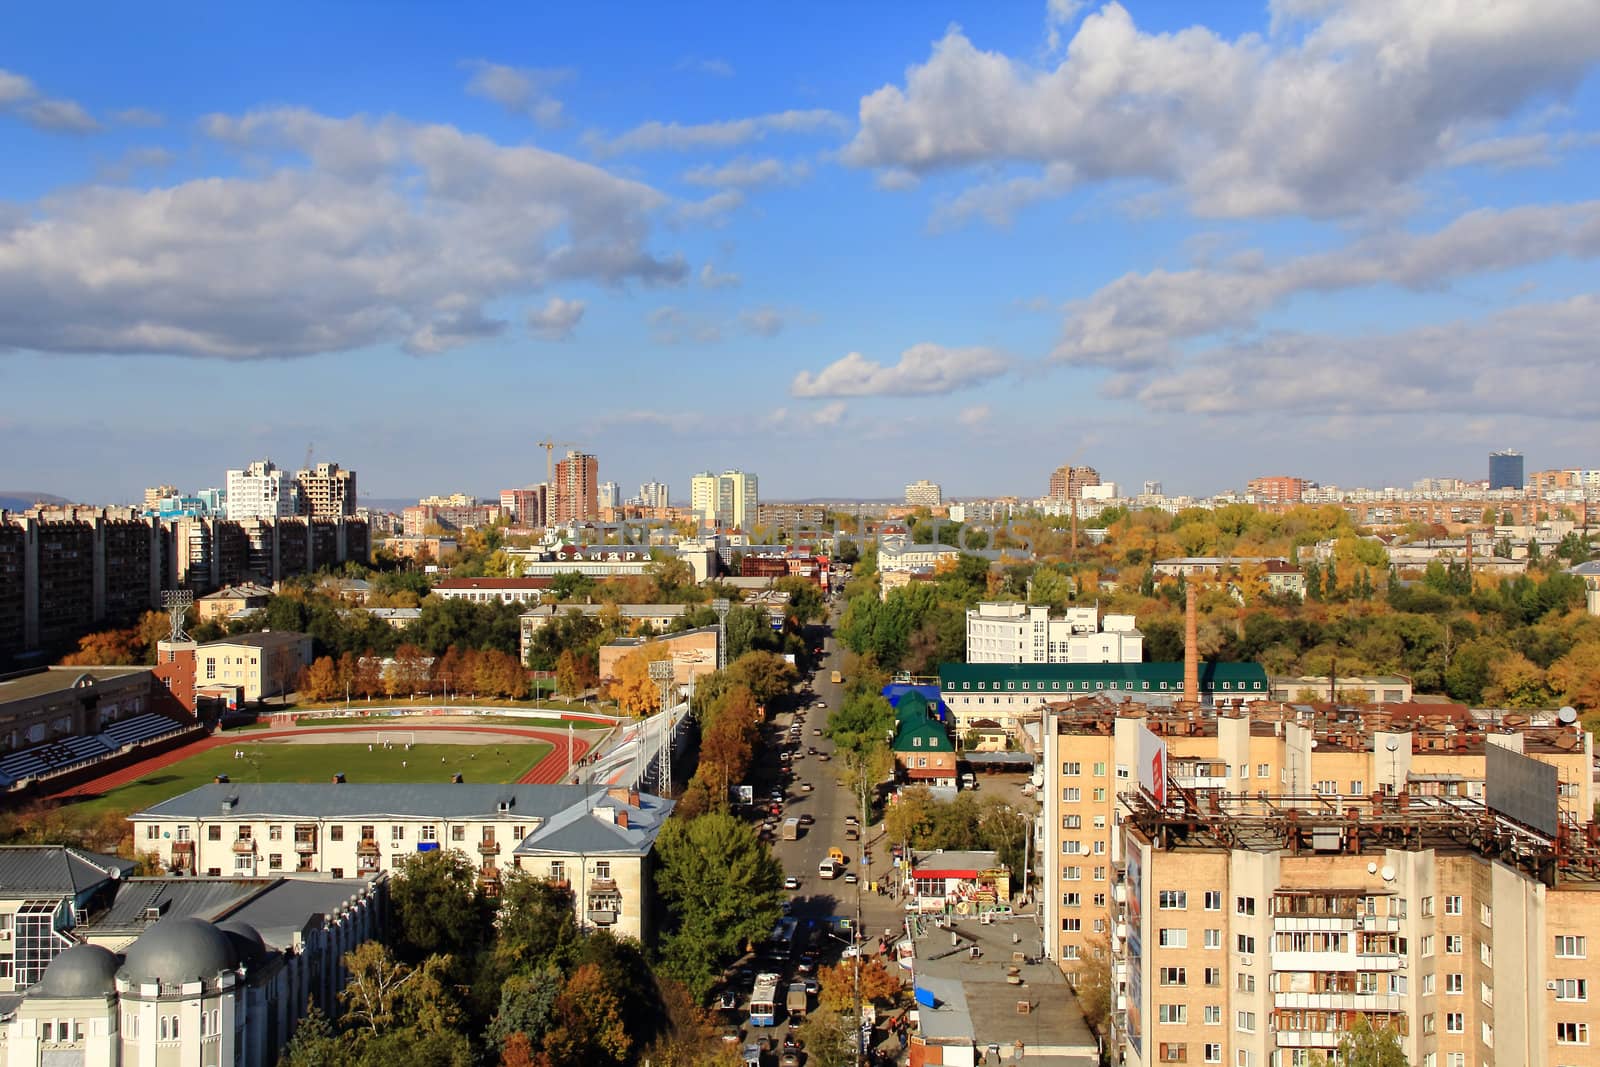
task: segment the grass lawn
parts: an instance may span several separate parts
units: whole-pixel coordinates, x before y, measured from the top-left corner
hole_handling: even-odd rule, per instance
[[[335,773],[345,773],[348,782],[449,782],[451,773],[462,772],[467,782],[514,782],[552,751],[553,746],[545,742],[504,743],[484,745],[418,744],[408,751],[400,741],[388,750],[376,745],[370,753],[366,744],[322,744],[241,743],[222,746],[166,767],[97,798],[72,805],[74,814],[93,815],[108,810],[137,811],[211,781],[219,774],[227,774],[235,782],[328,782]],[[233,752],[244,751],[246,758],[236,759]]]
[[[335,726],[404,730],[413,718],[419,723],[436,726],[444,725],[438,716],[369,716],[343,717],[302,716],[295,719],[298,725],[308,727]],[[467,715],[463,713],[457,716],[463,725],[506,725],[565,730],[570,721],[555,718],[484,715]],[[571,721],[570,725],[579,731],[608,729],[612,724],[607,722]]]

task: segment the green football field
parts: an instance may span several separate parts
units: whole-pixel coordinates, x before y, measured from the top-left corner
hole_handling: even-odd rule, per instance
[[[417,744],[407,751],[399,730],[392,746],[353,744],[260,743],[244,740],[213,749],[158,770],[96,798],[72,806],[83,814],[107,810],[137,811],[211,781],[219,774],[227,774],[233,782],[327,782],[336,774],[344,773],[347,782],[449,782],[453,773],[461,773],[467,782],[508,783],[519,779],[553,750],[550,742],[518,741],[479,745]]]

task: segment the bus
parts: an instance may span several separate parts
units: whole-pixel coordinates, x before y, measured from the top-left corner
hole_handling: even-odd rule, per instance
[[[787,956],[792,953],[798,928],[797,918],[785,917],[778,921],[769,938],[769,942],[774,954],[781,956]]]
[[[757,976],[751,998],[749,1025],[753,1027],[768,1027],[776,1025],[779,991],[781,980],[777,974],[763,973]]]

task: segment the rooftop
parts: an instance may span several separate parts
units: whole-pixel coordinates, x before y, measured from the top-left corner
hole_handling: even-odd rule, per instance
[[[84,688],[103,682],[151,673],[148,668],[140,666],[120,666],[116,667],[52,667],[16,676],[0,682],[0,704],[45,696],[75,688]]]
[[[41,893],[77,895],[108,880],[126,877],[135,869],[135,863],[118,857],[56,845],[0,845],[0,896],[21,896]]]
[[[268,631],[236,635],[203,644],[199,648],[213,648],[242,646],[262,649],[277,648],[295,645],[310,638],[307,634],[291,631]]]
[[[467,577],[463,578],[445,578],[433,583],[433,590],[478,590],[493,591],[516,590],[533,590],[549,588],[553,582],[552,577]]]

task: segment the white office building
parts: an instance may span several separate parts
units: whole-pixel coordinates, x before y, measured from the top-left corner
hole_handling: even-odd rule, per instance
[[[639,489],[638,502],[641,506],[652,508],[664,508],[668,506],[670,493],[668,484],[659,480],[642,484]]]
[[[597,491],[598,507],[603,509],[619,507],[622,502],[620,488],[617,482],[613,481],[601,482]]]
[[[270,459],[255,461],[243,469],[227,470],[226,510],[228,519],[275,518],[292,516],[298,513],[298,487],[292,475],[278,467]]]
[[[1017,602],[984,602],[967,612],[967,663],[1135,663],[1143,660],[1143,634],[1136,628],[1134,615],[1108,614],[1101,620],[1097,606],[1069,607],[1063,616],[1052,618],[1048,606],[1032,606]]]
[[[942,490],[939,484],[924,479],[908,484],[905,488],[904,500],[907,505],[933,507],[939,507],[942,503]]]
[[[719,474],[704,472],[693,476],[691,483],[691,507],[697,519],[718,527],[748,529],[755,523],[759,504],[758,479],[755,474],[734,470],[727,470]]]

